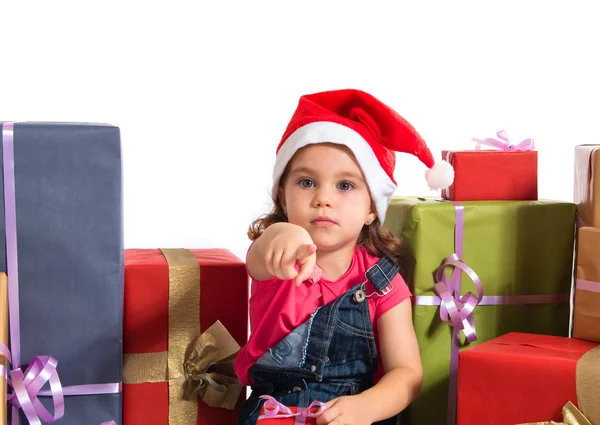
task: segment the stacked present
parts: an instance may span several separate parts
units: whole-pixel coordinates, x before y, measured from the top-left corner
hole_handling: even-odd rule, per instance
[[[226,250],[123,250],[120,130],[111,125],[51,123],[1,123],[0,209],[2,213],[0,232],[0,322],[0,392],[8,395],[5,403],[0,403],[0,424],[36,424],[56,421],[63,425],[113,425],[236,424],[245,393],[233,373],[233,359],[247,337],[248,278],[244,263]]]
[[[413,316],[424,369],[422,392],[404,414],[411,425],[486,423],[512,425],[528,422],[533,416],[539,421],[560,418],[560,411],[570,399],[577,406],[577,398],[565,389],[567,399],[547,397],[548,393],[558,394],[550,387],[531,393],[509,389],[525,376],[531,386],[535,376],[550,377],[553,344],[568,341],[575,233],[576,207],[574,203],[537,200],[537,154],[530,139],[512,146],[503,130],[496,139],[474,139],[478,145],[474,151],[443,152],[444,158],[451,162],[455,170],[455,183],[442,194],[445,199],[394,198],[384,225],[405,241],[412,261],[404,271],[414,296]],[[579,341],[556,350],[571,362],[565,368],[575,368],[578,359],[595,345]],[[510,352],[516,345],[529,348],[529,362],[505,358],[493,351]],[[524,397],[518,403],[535,404],[539,415],[519,415],[523,410],[515,406],[518,397]],[[529,376],[500,366],[521,364],[531,369]],[[479,355],[488,367],[467,359]],[[547,351],[532,349],[539,341],[539,337]],[[592,320],[592,311],[588,310],[586,321]],[[497,398],[494,402],[488,401],[486,395]],[[522,335],[532,336],[527,344]],[[503,411],[504,416],[497,414],[496,406]],[[584,280],[598,279],[589,274]],[[569,388],[576,388],[574,378]],[[482,145],[496,149],[481,149]]]
[[[577,259],[573,325],[573,337],[600,342],[600,199],[600,145],[582,145],[575,148],[575,188],[574,192],[578,215]]]
[[[559,338],[533,334],[511,333],[460,353],[458,385],[458,424],[463,425],[484,423],[491,424],[555,423],[542,421],[553,421],[576,425],[600,425],[600,256],[600,220],[600,199],[599,195],[600,175],[597,170],[600,146],[577,146],[575,150],[575,200],[577,207],[576,277],[573,316],[573,338]]]

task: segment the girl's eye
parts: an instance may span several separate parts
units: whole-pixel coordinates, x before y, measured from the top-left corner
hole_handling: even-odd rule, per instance
[[[312,180],[308,179],[301,179],[299,183],[301,187],[308,188],[314,187],[314,183]]]
[[[354,188],[354,186],[352,183],[345,181],[343,181],[338,184],[338,189],[339,189],[343,191],[348,191]]]

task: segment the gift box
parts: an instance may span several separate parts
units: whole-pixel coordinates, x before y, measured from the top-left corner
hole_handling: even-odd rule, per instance
[[[474,151],[443,151],[441,156],[453,166],[455,175],[453,184],[449,188],[442,190],[442,196],[446,199],[459,201],[476,200],[538,200],[538,184],[537,177],[538,171],[537,158],[537,151],[521,151],[513,152],[482,150]]]
[[[511,333],[463,351],[459,354],[458,397],[458,425],[482,424],[499,425],[510,425],[548,421],[561,421],[563,406],[568,407],[569,402],[576,406],[592,425],[600,424],[600,357],[600,347],[594,343],[577,339],[518,333]]]
[[[237,351],[247,341],[248,323],[248,277],[244,263],[226,249],[199,249],[195,250],[177,249],[127,249],[125,255],[124,357],[123,419],[126,424],[164,425],[194,424],[203,425],[233,425],[237,423],[245,393],[233,373],[233,364]]]
[[[600,229],[589,227],[578,228],[576,281],[574,302],[573,323],[573,337],[593,341],[600,342]]]
[[[527,139],[517,145],[511,145],[505,131],[501,130],[496,134],[500,140],[491,138],[481,139],[472,138],[477,144],[477,150],[453,151],[447,150],[442,152],[442,158],[450,163],[454,169],[454,182],[450,187],[442,191],[442,198],[458,201],[493,200],[538,200],[538,158],[537,153],[534,149],[532,139]],[[498,150],[480,150],[481,144]]]
[[[575,219],[575,204],[547,201],[484,201],[456,203],[431,199],[394,197],[389,207],[384,226],[404,240],[409,256],[403,272],[414,296],[413,321],[419,344],[424,373],[421,393],[407,411],[412,425],[452,423],[455,419],[456,371],[459,350],[494,338],[507,332],[516,331],[565,336],[569,329],[569,297],[572,278]],[[448,316],[455,308],[460,316]]]
[[[0,271],[7,273],[9,290],[9,317],[12,385],[19,387],[16,392],[24,395],[25,390],[33,399],[30,406],[27,401],[25,408],[35,410],[26,418],[15,397],[11,397],[7,411],[10,423],[31,423],[39,417],[47,423],[47,416],[35,404],[38,399],[62,425],[98,424],[112,420],[121,424],[122,325],[123,271],[120,132],[117,127],[97,124],[29,123],[2,123],[1,155],[3,171],[0,176],[0,209],[2,216],[0,223]],[[40,373],[39,366],[47,369],[40,377],[46,382],[43,393],[30,379]],[[17,384],[25,373],[25,389]],[[64,398],[64,416],[60,399],[61,392]],[[59,379],[62,389],[56,385]]]
[[[577,205],[577,212],[580,225],[586,226],[600,227],[600,145],[581,145],[575,147],[575,165],[574,188],[574,200]]]

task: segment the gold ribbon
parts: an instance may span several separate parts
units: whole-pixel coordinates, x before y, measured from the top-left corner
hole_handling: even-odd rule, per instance
[[[240,347],[221,323],[217,321],[198,338],[191,355],[187,359],[184,365],[186,381],[186,394],[198,394],[208,406],[225,408],[231,410],[235,408],[243,387],[239,380],[235,378],[234,365],[235,358]]]
[[[576,390],[578,403],[581,410],[577,409],[570,401],[562,408],[563,422],[559,423],[553,421],[532,423],[523,425],[600,425],[600,345],[587,352],[578,360],[576,368]]]
[[[521,425],[592,425],[578,409],[570,401],[562,408],[563,422],[558,423],[553,421],[545,422],[540,422],[525,424]]]
[[[218,320],[200,336],[200,268],[194,253],[185,249],[161,249],[169,268],[168,348],[168,352],[132,354],[124,354],[123,383],[130,384],[161,382],[169,381],[169,425],[187,425],[196,423],[199,396],[208,406],[234,409],[243,387],[233,372],[233,362],[240,347],[222,324]]]

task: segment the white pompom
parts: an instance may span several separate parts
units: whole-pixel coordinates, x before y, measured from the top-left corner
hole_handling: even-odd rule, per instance
[[[442,161],[435,163],[433,167],[427,170],[425,174],[428,185],[430,189],[435,190],[445,189],[449,187],[452,183],[454,179],[454,171],[452,165],[448,162],[442,159]]]

